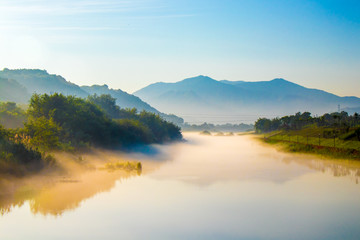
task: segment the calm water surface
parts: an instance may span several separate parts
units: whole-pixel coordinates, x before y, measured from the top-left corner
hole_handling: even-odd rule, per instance
[[[144,162],[142,174],[93,170],[75,178],[59,180],[54,184],[35,183],[24,184],[9,196],[2,194],[0,200],[2,211],[0,218],[0,239],[360,239],[360,188],[358,181],[360,174],[360,163],[345,161],[323,160],[313,157],[282,153],[270,147],[262,145],[248,136],[214,137],[189,133],[184,136],[189,142],[157,147],[159,152],[151,156],[137,155],[127,155],[126,157]]]

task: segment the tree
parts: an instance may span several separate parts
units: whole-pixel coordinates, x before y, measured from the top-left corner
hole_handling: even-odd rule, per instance
[[[56,149],[60,146],[59,137],[61,129],[53,120],[52,118],[48,119],[43,116],[32,120],[28,123],[25,124],[25,132],[31,136],[30,140],[30,144],[34,147],[39,149],[43,151],[48,151],[52,149]]]
[[[116,99],[114,98],[109,94],[103,94],[99,96],[96,94],[88,96],[87,100],[92,103],[98,106],[111,118],[119,118],[120,112],[120,107],[116,105]]]

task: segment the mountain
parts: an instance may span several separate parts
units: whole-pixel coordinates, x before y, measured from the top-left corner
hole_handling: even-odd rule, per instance
[[[95,94],[99,95],[104,94],[109,94],[113,97],[116,98],[117,105],[118,105],[122,108],[136,108],[140,111],[143,110],[155,113],[159,113],[159,111],[152,107],[148,104],[147,103],[142,101],[139,97],[129,94],[119,89],[111,89],[106,85],[94,85],[90,86],[83,86],[80,88],[89,94]]]
[[[0,101],[10,101],[15,102],[24,103],[28,101],[31,95],[30,94],[25,87],[20,84],[16,81],[10,79],[0,78]]]
[[[56,92],[61,93],[65,95],[75,95],[79,97],[85,97],[89,94],[84,91],[77,85],[69,82],[59,75],[49,74],[45,70],[31,69],[22,69],[10,70],[5,68],[3,71],[0,71],[0,77],[2,78],[11,79],[16,81],[27,89],[31,93],[35,92],[40,94],[44,93],[48,93],[48,94]]]
[[[21,103],[27,103],[30,98],[32,93],[45,93],[49,94],[57,92],[66,95],[72,95],[84,98],[90,95],[95,94],[99,95],[104,94],[108,94],[117,99],[117,104],[122,108],[137,108],[138,112],[144,110],[158,114],[165,119],[179,125],[183,123],[183,119],[171,114],[166,114],[159,111],[140,99],[139,97],[129,94],[119,89],[110,89],[107,85],[99,86],[101,85],[85,86],[81,87],[65,80],[62,76],[47,73],[45,70],[31,69],[26,69],[10,70],[5,68],[3,71],[0,71],[0,101],[11,101]]]
[[[172,114],[167,114],[160,112],[156,109],[151,106],[147,103],[143,101],[138,97],[127,93],[119,89],[111,89],[106,85],[93,85],[91,86],[83,86],[80,88],[89,94],[95,94],[99,95],[104,94],[110,94],[114,98],[116,98],[116,103],[122,108],[135,108],[139,111],[145,110],[146,111],[158,114],[166,120],[174,123],[180,125],[184,123],[183,119],[176,116]]]
[[[270,81],[251,82],[241,81],[228,81],[226,80],[218,81],[206,76],[198,76],[173,83],[167,83],[161,82],[152,84],[135,92],[134,94],[161,111],[172,111],[177,115],[182,117],[189,122],[199,122],[206,121],[215,123],[234,122],[251,122],[262,116],[271,117],[281,116],[295,113],[301,111],[308,111],[314,114],[322,114],[326,112],[333,112],[337,110],[338,104],[343,108],[349,107],[352,108],[360,106],[360,99],[356,97],[340,97],[330,93],[320,90],[307,88],[283,79],[274,79]]]

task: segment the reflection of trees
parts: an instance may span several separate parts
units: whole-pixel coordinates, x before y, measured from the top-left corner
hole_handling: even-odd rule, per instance
[[[82,174],[76,179],[61,177],[51,179],[33,180],[28,183],[18,181],[17,184],[0,184],[0,214],[3,215],[9,213],[13,208],[22,206],[27,201],[29,201],[31,211],[35,214],[39,213],[45,215],[49,214],[54,215],[60,215],[65,211],[79,207],[82,201],[90,198],[99,193],[109,191],[115,186],[116,181],[134,176],[139,175],[140,171],[128,171],[122,170],[109,172],[104,170],[98,170],[87,172]]]
[[[27,185],[21,185],[18,181],[14,179],[11,183],[7,182],[8,183],[1,182],[3,183],[0,183],[0,215],[3,215],[10,212],[12,208],[17,207],[21,207],[27,199],[28,199],[34,196],[35,192],[36,191]]]
[[[316,170],[323,172],[327,172],[331,173],[335,177],[348,177],[352,179],[357,185],[360,177],[360,162],[355,161],[351,160],[341,160],[325,159],[327,160],[312,158],[296,158],[290,157],[283,159],[283,162],[287,163],[296,161],[296,163],[301,165],[305,165],[310,168]]]

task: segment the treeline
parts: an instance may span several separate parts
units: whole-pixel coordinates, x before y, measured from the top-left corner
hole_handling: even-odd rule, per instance
[[[204,123],[199,125],[186,123],[181,126],[181,127],[183,131],[210,131],[214,132],[218,131],[231,132],[239,132],[250,131],[254,129],[254,125],[250,124],[246,124],[242,123],[238,124],[232,124],[228,123],[224,124],[218,124]]]
[[[143,111],[138,113],[136,109],[121,109],[115,104],[116,100],[109,95],[93,95],[85,99],[55,93],[51,95],[45,94],[34,94],[31,98],[27,111],[21,109],[13,103],[1,103],[0,108],[0,122],[9,129],[1,127],[0,152],[1,150],[0,161],[4,165],[21,164],[25,162],[45,162],[45,157],[48,152],[56,150],[71,151],[93,147],[110,148],[126,148],[132,145],[142,144],[161,143],[181,139],[182,137],[179,127],[162,119],[159,115]]]
[[[353,114],[355,115],[350,115],[346,112],[342,111],[342,112],[327,113],[321,116],[317,117],[312,117],[311,113],[307,112],[301,113],[299,112],[294,115],[286,116],[280,118],[276,118],[272,119],[262,118],[258,119],[255,123],[255,129],[257,133],[263,133],[280,130],[290,131],[291,130],[301,130],[305,128],[313,127],[325,129],[329,129],[321,132],[325,135],[322,137],[331,137],[338,136],[342,134],[346,134],[345,138],[350,139],[356,139],[360,140],[360,117],[358,113]]]

